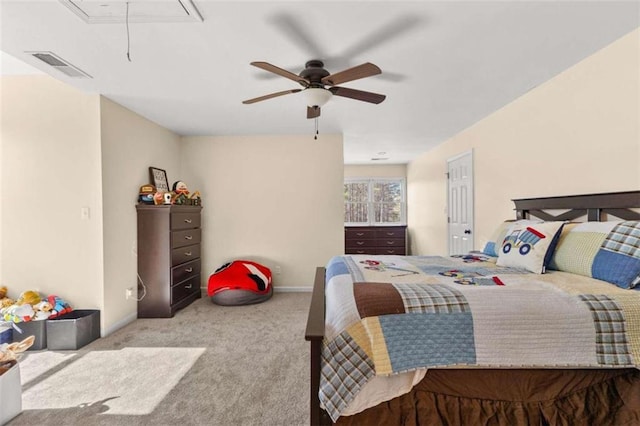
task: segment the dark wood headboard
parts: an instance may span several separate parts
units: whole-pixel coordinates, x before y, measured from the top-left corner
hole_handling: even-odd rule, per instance
[[[536,198],[513,199],[517,219],[527,219],[533,216],[546,221],[557,221],[574,220],[586,214],[588,221],[599,221],[606,220],[602,214],[610,215],[623,220],[640,220],[640,212],[631,209],[640,208],[640,191],[618,192]],[[558,214],[553,214],[548,210],[569,210]]]

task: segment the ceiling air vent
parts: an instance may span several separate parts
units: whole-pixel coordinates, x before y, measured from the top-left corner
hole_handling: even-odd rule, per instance
[[[48,65],[70,77],[77,78],[92,78],[91,76],[78,68],[67,62],[51,52],[44,51],[42,52],[25,52],[40,60]]]

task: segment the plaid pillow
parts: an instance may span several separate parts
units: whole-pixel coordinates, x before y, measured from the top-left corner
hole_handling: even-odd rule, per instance
[[[577,225],[561,236],[549,267],[558,270],[591,277],[612,283],[624,289],[632,288],[640,284],[640,221],[624,221],[620,222],[588,222]]]

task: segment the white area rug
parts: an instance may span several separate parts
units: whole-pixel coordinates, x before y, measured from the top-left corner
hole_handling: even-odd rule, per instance
[[[119,350],[89,352],[82,356],[76,356],[68,365],[39,383],[33,384],[23,392],[23,410],[62,409],[76,407],[90,407],[98,404],[102,407],[97,411],[103,414],[132,415],[143,415],[151,413],[162,400],[187,372],[204,352],[206,348],[126,348]],[[43,364],[68,361],[53,353],[32,354],[27,361],[37,363],[38,359],[37,355],[42,355]],[[35,378],[31,374],[30,381]]]

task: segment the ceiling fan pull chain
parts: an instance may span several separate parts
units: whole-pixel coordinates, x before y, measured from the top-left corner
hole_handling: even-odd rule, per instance
[[[318,117],[315,117],[314,122],[315,120],[315,131],[314,140],[317,140],[318,138],[319,131],[318,130]]]
[[[129,3],[127,0],[126,5],[126,21],[127,41],[127,51],[126,55],[129,62],[131,62],[130,53],[130,44],[129,23]]]

